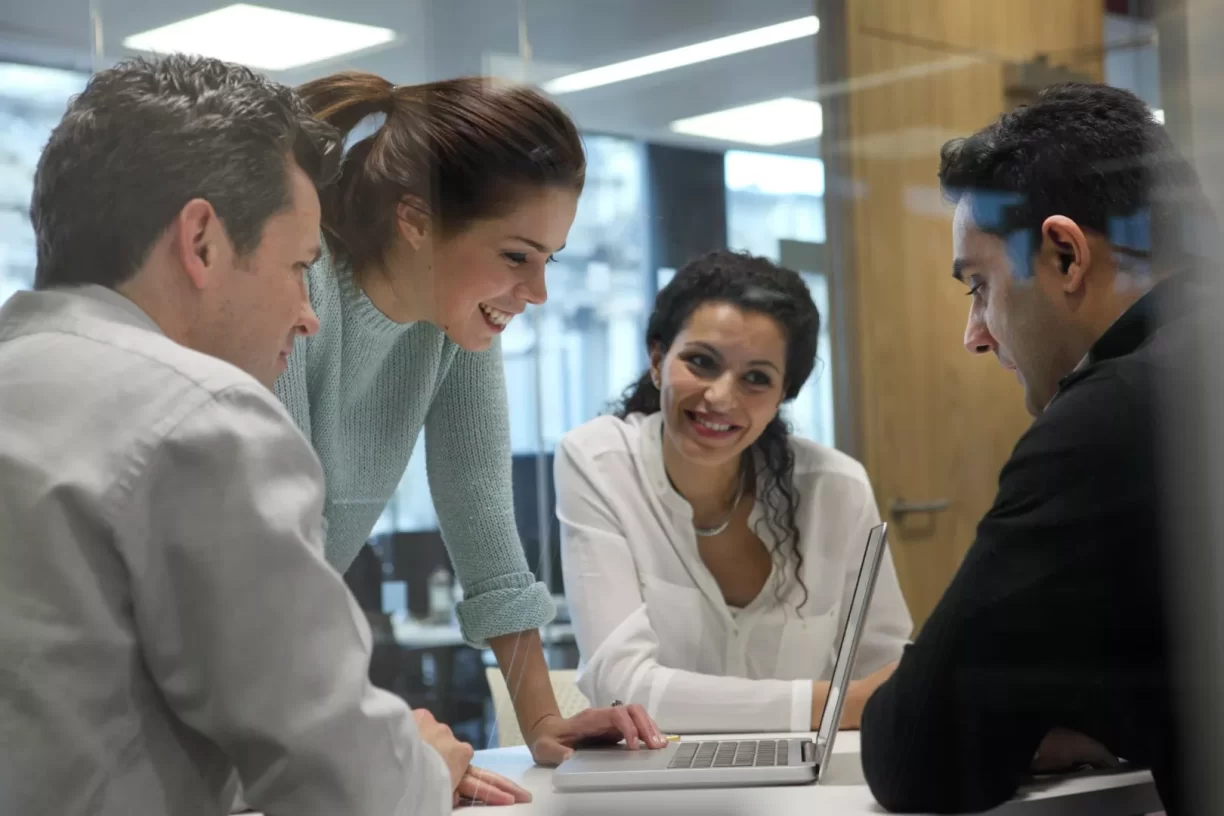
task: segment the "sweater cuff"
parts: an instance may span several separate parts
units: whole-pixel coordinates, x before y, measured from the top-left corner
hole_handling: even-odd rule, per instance
[[[465,641],[478,649],[486,646],[489,638],[537,629],[554,619],[556,609],[551,596],[544,584],[537,581],[531,571],[501,576],[481,583],[465,591],[465,598],[456,606],[456,615]]]

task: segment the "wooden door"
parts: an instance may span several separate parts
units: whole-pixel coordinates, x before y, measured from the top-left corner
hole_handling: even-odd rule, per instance
[[[843,7],[845,101],[838,107],[848,119],[825,151],[836,153],[850,178],[851,194],[838,197],[853,245],[844,280],[853,287],[856,447],[873,480],[882,513],[891,524],[891,547],[906,598],[918,626],[929,615],[973,539],[975,527],[995,496],[998,472],[1028,422],[1019,385],[991,356],[971,356],[961,344],[969,304],[964,287],[951,279],[951,209],[941,200],[937,177],[939,148],[947,139],[972,133],[1003,111],[1008,60],[1026,60],[1039,51],[1086,50],[1074,58],[1075,70],[1099,77],[1103,25],[1101,0],[845,0]],[[889,509],[904,502],[947,509],[896,514]]]

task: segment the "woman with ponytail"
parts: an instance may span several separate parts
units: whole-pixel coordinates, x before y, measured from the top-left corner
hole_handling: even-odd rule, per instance
[[[763,259],[721,250],[691,262],[659,293],[645,336],[651,367],[626,395],[616,415],[598,418],[568,433],[558,449],[555,467],[565,584],[581,657],[580,688],[595,705],[615,699],[644,703],[661,728],[674,732],[816,731],[869,531],[880,519],[863,466],[842,453],[790,435],[779,407],[797,396],[815,365],[820,316],[800,275]],[[890,556],[886,554],[862,638],[841,727],[856,727],[866,698],[891,672],[912,629]]]
[[[456,610],[466,640],[492,646],[511,689],[523,734],[539,762],[556,763],[581,739],[626,739],[630,746],[666,744],[640,706],[593,709],[567,720],[559,716],[537,630],[555,614],[550,594],[531,572],[517,535],[512,500],[508,410],[498,335],[526,306],[546,300],[544,265],[565,243],[584,181],[586,155],[574,123],[553,102],[534,90],[472,77],[401,87],[369,73],[343,73],[311,81],[297,90],[314,114],[348,136],[339,181],[321,194],[324,255],[308,273],[309,295],[321,327],[315,336],[300,338],[275,391],[318,454],[326,475],[326,558],[341,573],[349,567],[402,478],[419,436],[424,432],[430,489],[444,539],[465,597]]]

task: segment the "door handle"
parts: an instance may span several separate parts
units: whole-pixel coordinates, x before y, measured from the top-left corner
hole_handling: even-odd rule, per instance
[[[909,502],[896,498],[889,507],[890,515],[899,522],[905,516],[911,514],[928,514],[946,511],[950,505],[949,499],[940,499],[918,502]]]

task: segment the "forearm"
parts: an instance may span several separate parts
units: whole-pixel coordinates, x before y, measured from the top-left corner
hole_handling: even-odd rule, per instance
[[[819,729],[821,719],[831,685],[829,681],[817,681],[812,684],[811,715],[811,730],[815,731]]]
[[[432,498],[450,559],[466,595],[456,612],[466,640],[476,645],[540,627],[552,619],[555,610],[547,588],[535,579],[518,536],[513,500],[508,414],[500,353],[495,348],[483,353],[459,352],[432,406],[425,427],[427,470]]]
[[[883,667],[867,677],[850,682],[846,695],[838,728],[842,730],[858,730],[861,726],[863,710],[875,690],[889,678],[898,664],[894,662]],[[818,730],[831,683],[821,682],[813,685],[812,730]]]
[[[1045,730],[1039,719],[1020,712],[1013,701],[1010,711],[1004,700],[1023,700],[1023,686],[1011,683],[1007,670],[985,672],[972,665],[950,665],[942,653],[957,632],[942,626],[941,616],[932,615],[915,646],[911,646],[893,674],[865,702],[861,719],[860,755],[865,778],[878,802],[892,812],[975,812],[989,810],[1007,800],[1026,776],[1035,750]]]
[[[607,649],[587,665],[579,686],[595,706],[606,706],[618,699],[627,704],[639,703],[663,730],[674,733],[748,732],[779,731],[797,732],[807,730],[810,721],[812,682],[804,680],[755,679],[700,673],[660,665],[650,653],[630,648],[617,654]]]
[[[561,716],[552,687],[539,631],[534,629],[490,638],[489,644],[495,655],[509,690],[521,731],[525,734],[531,733],[540,722],[550,716]]]

